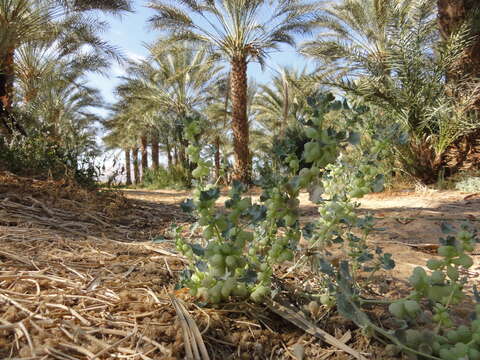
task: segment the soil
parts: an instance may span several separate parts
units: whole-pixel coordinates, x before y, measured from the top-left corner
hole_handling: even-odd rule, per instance
[[[172,223],[189,223],[193,220],[180,211],[179,203],[189,196],[188,192],[165,190],[127,190],[123,192],[90,192],[64,182],[35,181],[0,172],[0,237],[2,241],[0,252],[0,358],[45,359],[184,359],[193,335],[197,335],[196,343],[203,343],[210,359],[350,359],[354,358],[307,333],[275,313],[269,307],[248,302],[235,303],[209,308],[196,303],[185,290],[176,288],[180,274],[185,267],[185,259],[176,253],[167,231]],[[480,218],[480,195],[443,191],[386,193],[370,195],[361,200],[360,212],[371,212],[377,220],[377,229],[372,235],[370,242],[393,254],[397,264],[395,272],[380,274],[377,289],[372,289],[383,296],[396,297],[402,293],[402,285],[414,266],[423,266],[435,251],[443,222],[459,227],[466,220],[477,229]],[[383,351],[383,345],[368,338],[352,323],[343,319],[330,310],[324,309],[315,315],[305,314],[310,322],[339,339],[369,359],[390,359]],[[279,286],[285,299],[295,302],[294,292],[300,281],[315,289],[315,280],[307,269],[285,276],[285,268],[277,269]],[[307,194],[301,194],[302,221],[313,221],[317,213]],[[480,271],[480,258],[475,254],[475,264],[469,274],[473,282],[478,282]],[[388,316],[383,308],[371,310],[370,316],[384,322]]]
[[[441,191],[429,190],[423,191],[405,190],[400,192],[388,192],[376,194],[370,194],[359,200],[360,204],[359,212],[364,214],[370,213],[376,218],[376,229],[370,237],[371,244],[381,246],[385,252],[393,253],[397,264],[395,273],[398,278],[405,279],[410,275],[412,269],[417,266],[423,266],[430,257],[434,254],[440,238],[446,236],[442,231],[442,223],[448,224],[458,229],[463,225],[473,229],[478,229],[480,224],[480,194],[472,194],[455,191]],[[185,191],[163,190],[127,190],[123,192],[127,198],[167,204],[178,204],[189,197],[189,193]],[[311,203],[307,192],[300,195],[302,222],[314,221],[318,214],[315,204]],[[480,259],[479,254],[474,256],[475,262],[472,272],[472,277],[480,278]],[[223,204],[226,198],[224,193],[218,201],[218,205]],[[258,191],[252,191],[253,199],[258,199]],[[480,248],[475,253],[480,253]]]

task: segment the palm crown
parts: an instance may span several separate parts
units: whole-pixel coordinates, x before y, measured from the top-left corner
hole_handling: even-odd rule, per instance
[[[165,1],[152,2],[149,6],[157,11],[157,15],[152,17],[151,21],[158,29],[167,30],[175,34],[177,38],[182,38],[206,41],[222,52],[229,58],[246,57],[250,60],[256,60],[263,64],[269,50],[276,50],[280,42],[295,45],[294,33],[302,34],[310,31],[315,12],[315,5],[307,2],[294,0],[278,1],[273,9],[269,6],[272,1],[258,0],[227,0],[223,1],[195,0],[180,1],[181,5],[172,5]]]

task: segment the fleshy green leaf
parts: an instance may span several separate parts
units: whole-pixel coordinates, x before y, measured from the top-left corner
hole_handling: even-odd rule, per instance
[[[182,202],[180,206],[181,206],[182,211],[189,213],[193,212],[194,209],[195,211],[195,206],[193,200],[194,199],[186,199],[186,200]]]
[[[206,201],[215,200],[219,198],[220,194],[220,189],[218,188],[211,188],[211,189],[203,191],[201,191],[199,199],[201,200],[199,201]]]
[[[302,233],[304,238],[309,239],[313,237],[315,228],[316,227],[314,223],[310,222],[308,223],[306,223],[304,227],[302,229]]]
[[[392,258],[392,254],[386,253],[380,258],[381,260],[382,268],[386,270],[390,270],[394,268],[395,266],[395,262]]]
[[[455,230],[452,225],[444,222],[442,222],[441,226],[441,230],[443,234],[450,234],[454,232],[455,232]]]
[[[356,132],[351,132],[347,140],[350,144],[354,145],[358,145],[359,144],[361,140],[361,136],[360,133]]]

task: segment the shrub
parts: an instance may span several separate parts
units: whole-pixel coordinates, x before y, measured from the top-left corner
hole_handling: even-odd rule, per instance
[[[480,177],[468,177],[456,183],[455,186],[456,189],[463,192],[480,192]]]
[[[177,248],[192,261],[183,283],[191,293],[209,303],[218,303],[226,300],[231,296],[248,297],[257,302],[270,294],[273,269],[277,265],[294,259],[296,249],[303,230],[304,236],[309,238],[312,248],[322,250],[333,241],[337,243],[345,224],[350,223],[355,227],[358,221],[352,212],[357,205],[350,198],[359,197],[382,186],[382,178],[373,165],[377,155],[364,157],[364,163],[357,169],[345,164],[339,156],[350,144],[358,142],[358,135],[351,131],[338,131],[324,127],[324,115],[332,109],[348,106],[331,99],[322,104],[312,103],[313,110],[305,133],[308,139],[300,160],[294,151],[282,158],[282,175],[276,181],[266,184],[259,203],[253,204],[251,198],[244,195],[246,189],[241,183],[235,183],[225,204],[226,211],[217,211],[215,204],[220,195],[219,188],[211,184],[205,184],[211,165],[202,158],[198,138],[200,131],[199,125],[193,121],[186,128],[186,137],[191,144],[187,150],[191,160],[199,166],[191,173],[197,181],[194,197],[183,204],[184,209],[193,212],[198,219],[195,229],[201,229],[202,243],[198,243],[198,237],[194,237],[194,243],[183,237],[181,228],[176,228],[175,235]],[[370,256],[364,242],[352,235],[346,244],[356,265],[369,263],[372,271],[389,265],[390,259],[387,255]],[[312,190],[312,198],[319,204],[322,220],[315,224],[308,224],[307,229],[301,229],[299,221],[299,194],[301,189],[307,187]],[[363,221],[362,227],[368,230],[367,222]],[[308,232],[314,232],[315,236],[306,236]],[[353,117],[361,115],[353,110]],[[305,167],[300,170],[301,159]],[[325,201],[321,197],[323,192],[326,196]]]
[[[184,189],[189,187],[188,174],[184,167],[179,165],[173,165],[167,168],[160,165],[157,169],[148,169],[143,175],[143,186],[150,189],[162,189],[169,188],[180,189]]]
[[[56,141],[40,131],[31,134],[27,137],[16,135],[7,141],[5,138],[0,137],[0,169],[8,171],[18,175],[43,178],[50,177],[57,179],[66,177],[70,177],[79,184],[86,187],[95,187],[100,174],[99,167],[95,165],[94,161],[95,153],[93,150],[67,146],[62,146]]]

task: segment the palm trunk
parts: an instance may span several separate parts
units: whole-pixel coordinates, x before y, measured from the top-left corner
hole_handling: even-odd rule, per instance
[[[147,136],[143,135],[140,140],[141,140],[141,161],[142,175],[142,179],[143,181],[143,177],[146,173],[148,169],[148,155],[147,146],[148,148]]]
[[[10,47],[6,52],[2,60],[0,58],[0,118],[3,126],[7,133],[11,134],[16,130],[26,137],[26,132],[14,117],[12,113],[13,95],[14,69],[14,58],[15,48]]]
[[[174,156],[175,166],[178,166],[180,162],[179,160],[178,151],[178,147],[176,144],[174,147]]]
[[[126,148],[128,149],[125,149],[125,160],[126,178],[126,185],[130,185],[132,184],[131,177],[131,166],[130,149]]]
[[[281,124],[280,131],[280,137],[284,138],[286,128],[288,123],[289,107],[290,106],[289,101],[289,87],[288,82],[286,78],[286,74],[284,73],[283,75],[284,99],[283,120]]]
[[[152,163],[153,169],[156,170],[159,168],[159,140],[157,135],[155,134],[153,135],[152,136],[152,142],[151,147],[152,155],[151,153]]]
[[[12,108],[13,89],[14,71],[14,48],[11,48],[6,51],[5,58],[1,59],[0,80],[0,100],[2,104],[5,111],[10,112]]]
[[[171,146],[169,142],[168,137],[167,137],[165,141],[166,150],[167,156],[167,162],[168,168],[171,168],[172,166],[172,159]]]
[[[233,144],[235,156],[234,175],[234,179],[238,180],[246,184],[251,184],[251,162],[249,148],[249,127],[247,115],[247,62],[245,56],[232,59],[231,85],[232,101],[232,120]]]
[[[2,68],[0,71],[0,118],[3,126],[2,129],[5,134],[12,134],[13,131],[8,122],[8,115],[7,106],[10,102],[11,107],[11,102],[7,93],[7,89],[8,77],[6,73],[7,71],[6,66],[4,66],[2,61]]]
[[[215,179],[219,179],[221,175],[220,173],[221,171],[221,161],[220,156],[221,158],[220,149],[220,138],[217,136],[215,139],[215,144],[214,142],[215,150],[214,160],[215,164]]]
[[[133,155],[133,159],[134,179],[134,183],[139,185],[140,181],[139,160],[139,150],[137,146],[135,146],[132,151]]]

